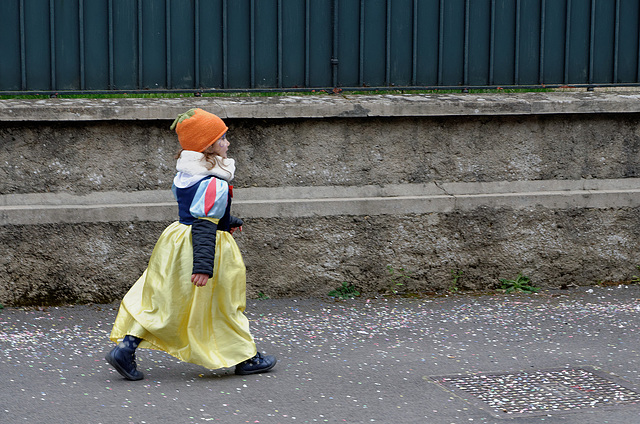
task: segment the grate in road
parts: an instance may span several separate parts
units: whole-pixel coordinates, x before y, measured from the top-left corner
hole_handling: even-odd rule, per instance
[[[435,383],[496,416],[502,418],[507,418],[538,415],[547,415],[574,411],[587,408],[609,407],[630,404],[640,404],[640,393],[629,387],[628,383],[590,367],[553,369],[526,372],[468,375],[442,376],[430,377]]]

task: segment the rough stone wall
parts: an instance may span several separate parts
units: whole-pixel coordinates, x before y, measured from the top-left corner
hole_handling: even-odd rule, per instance
[[[162,231],[165,225],[155,222],[134,222],[130,223],[107,223],[57,224],[14,226],[4,226],[0,234],[0,273],[2,277],[0,284],[0,295],[1,303],[12,305],[36,305],[82,303],[108,303],[122,296],[141,274],[151,254],[155,241]]]
[[[2,123],[0,125],[0,145],[2,149],[0,167],[0,194],[12,194],[62,192],[81,194],[97,191],[133,191],[170,187],[175,167],[173,156],[180,150],[175,134],[168,130],[170,123],[142,122],[124,124],[113,122],[38,122]]]
[[[520,271],[542,287],[557,287],[594,284],[598,281],[624,281],[639,273],[634,266],[640,263],[640,209],[604,210],[597,209],[549,210],[544,208],[521,211],[481,208],[472,212],[402,216],[274,219],[253,219],[246,222],[245,230],[237,239],[247,265],[248,295],[255,298],[260,292],[272,297],[325,295],[344,281],[354,284],[366,294],[431,292],[452,289],[453,272],[463,272],[457,283],[457,289],[483,290],[497,287],[500,278],[515,278]],[[0,234],[0,298],[5,305],[35,305],[62,303],[110,302],[121,297],[144,270],[156,240],[168,222],[102,223],[5,226]],[[397,273],[401,271],[412,278],[392,279],[388,267]]]
[[[516,117],[454,117],[319,119],[280,119],[262,120],[228,119],[231,156],[237,160],[238,171],[234,184],[239,187],[324,186],[353,186],[435,182],[477,182],[531,180],[628,178],[640,176],[640,126],[637,114],[625,115],[563,115]],[[0,166],[0,194],[61,192],[86,193],[94,191],[131,191],[169,188],[174,174],[174,156],[179,149],[176,137],[168,128],[171,122],[150,122],[0,123],[0,144],[2,151]]]
[[[521,271],[541,286],[556,287],[571,284],[591,284],[599,280],[628,281],[640,263],[639,209],[634,207],[589,209],[533,207],[526,209],[484,207],[472,210],[404,215],[265,218],[248,219],[243,233],[237,239],[247,263],[249,296],[323,295],[346,280],[370,295],[395,290],[411,292],[445,290],[452,285],[452,272],[462,272],[458,288],[481,289],[495,287],[499,278],[513,278]],[[483,182],[543,180],[617,179],[640,176],[640,128],[638,114],[557,115],[291,119],[228,119],[231,156],[237,159],[236,187],[357,186],[435,182]],[[177,141],[166,120],[144,121],[29,122],[0,122],[0,195],[60,192],[82,194],[101,191],[169,190],[173,176]],[[154,244],[168,222],[133,222],[11,225],[0,226],[0,303],[12,305],[112,301],[121,297],[143,271]],[[390,267],[411,276],[398,287],[388,273]]]
[[[608,210],[550,210],[543,208],[521,211],[501,209],[480,208],[471,212],[459,212],[406,216],[350,217],[315,219],[275,220],[251,222],[251,234],[244,235],[239,243],[246,255],[252,291],[277,296],[314,294],[322,295],[343,281],[353,283],[361,290],[371,293],[442,291],[452,289],[453,273],[463,272],[457,283],[457,289],[484,290],[498,287],[500,278],[514,279],[520,271],[541,286],[558,288],[574,285],[587,285],[602,281],[624,281],[639,273],[634,265],[639,263],[640,209]],[[400,270],[412,278],[397,278]],[[395,271],[394,277],[390,275],[388,266]],[[258,251],[260,255],[249,254]]]

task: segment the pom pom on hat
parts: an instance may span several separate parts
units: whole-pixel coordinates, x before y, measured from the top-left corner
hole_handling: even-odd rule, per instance
[[[228,128],[218,116],[198,108],[196,108],[179,115],[169,129],[175,130],[178,136],[179,143],[183,149],[192,151],[201,152],[214,143],[226,133]]]

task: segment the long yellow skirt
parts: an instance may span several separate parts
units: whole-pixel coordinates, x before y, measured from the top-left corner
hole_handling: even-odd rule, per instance
[[[228,232],[218,231],[216,237],[214,274],[204,287],[196,287],[191,281],[193,258],[191,226],[175,222],[164,230],[153,251],[147,268],[123,299],[110,336],[111,341],[117,342],[129,334],[144,339],[138,347],[162,350],[183,361],[201,365],[210,369],[230,367],[256,355],[256,347],[249,330],[249,323],[244,313],[246,305],[246,270],[241,254],[234,239]]]

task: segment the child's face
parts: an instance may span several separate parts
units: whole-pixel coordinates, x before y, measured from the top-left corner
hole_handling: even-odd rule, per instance
[[[224,158],[227,158],[227,151],[230,144],[226,137],[226,134],[225,134],[207,149],[208,151]]]

